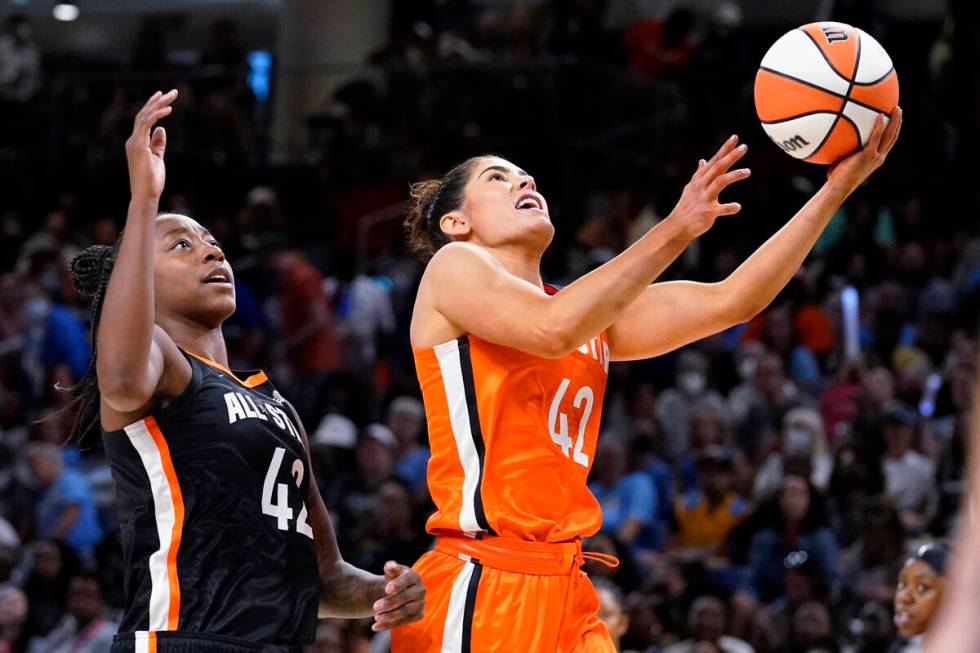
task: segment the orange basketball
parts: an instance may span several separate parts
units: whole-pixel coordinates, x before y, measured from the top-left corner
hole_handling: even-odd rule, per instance
[[[763,58],[755,82],[754,95],[757,114],[767,135],[785,152],[798,159],[819,164],[831,164],[857,150],[867,142],[878,113],[888,114],[899,102],[899,83],[891,59],[881,45],[864,31],[846,24],[834,22],[818,22],[804,25],[785,34],[774,43]]]

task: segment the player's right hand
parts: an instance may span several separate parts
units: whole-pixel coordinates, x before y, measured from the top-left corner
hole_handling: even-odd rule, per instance
[[[166,133],[163,127],[154,127],[157,122],[171,113],[173,103],[177,97],[178,91],[174,89],[165,94],[159,91],[152,95],[135,117],[133,131],[126,143],[126,149],[132,198],[149,199],[159,199],[163,191],[165,183],[165,173],[164,156],[166,145]]]
[[[739,203],[719,203],[719,193],[733,183],[748,177],[751,172],[746,168],[729,171],[732,165],[747,152],[747,145],[738,145],[738,136],[732,135],[709,161],[701,160],[696,171],[689,182],[684,188],[680,199],[667,219],[677,221],[687,236],[692,239],[699,237],[711,227],[719,216],[736,214],[741,208]]]

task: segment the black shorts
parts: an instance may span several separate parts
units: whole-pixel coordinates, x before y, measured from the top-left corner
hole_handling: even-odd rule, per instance
[[[156,642],[155,648],[156,653],[301,653],[303,646],[255,643],[202,633],[190,633],[175,631],[159,631],[155,633]],[[148,653],[154,649],[146,640],[145,636],[138,638],[135,633],[122,633],[115,636],[110,653]]]

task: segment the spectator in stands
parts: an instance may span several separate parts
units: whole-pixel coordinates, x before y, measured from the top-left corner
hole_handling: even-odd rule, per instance
[[[717,598],[713,596],[701,596],[695,600],[689,611],[688,626],[689,638],[679,643],[666,648],[663,653],[699,653],[704,649],[697,646],[706,643],[711,644],[723,653],[754,653],[754,649],[745,641],[724,634],[726,621],[724,604]]]
[[[623,609],[623,598],[622,593],[618,587],[610,582],[601,580],[594,583],[600,606],[598,613],[598,618],[606,627],[615,646],[617,651],[620,650],[620,640],[629,627],[629,619]]]
[[[792,409],[784,416],[780,436],[774,443],[777,448],[768,456],[756,472],[753,489],[753,498],[757,501],[763,501],[774,493],[782,483],[784,465],[788,459],[802,459],[807,461],[811,469],[811,483],[820,491],[827,490],[833,468],[833,460],[829,450],[821,416],[815,409],[800,406]]]
[[[99,576],[93,572],[73,576],[69,585],[67,602],[68,612],[56,628],[45,637],[32,643],[31,652],[42,653],[103,653],[109,650],[119,625],[111,620],[108,615],[104,596],[104,587]]]
[[[686,348],[679,354],[677,365],[677,387],[664,390],[656,399],[655,412],[663,434],[663,451],[670,459],[676,459],[690,447],[691,416],[695,405],[703,403],[714,404],[720,412],[724,407],[724,401],[720,394],[709,387],[708,370],[708,361],[704,353],[692,348]]]
[[[903,525],[910,534],[919,534],[925,529],[937,511],[938,497],[935,484],[935,466],[933,462],[913,449],[917,418],[911,410],[899,404],[893,404],[886,408],[883,415],[883,426],[886,448],[882,466],[885,482],[885,492],[899,510]]]
[[[74,550],[77,555],[84,560],[92,561],[93,549],[103,537],[91,491],[84,477],[77,471],[65,468],[60,451],[57,446],[47,443],[32,443],[26,452],[32,474],[42,490],[42,497],[37,505],[36,520],[36,529],[39,536],[63,542]]]
[[[28,598],[21,589],[11,585],[0,587],[0,653],[24,653],[28,652],[29,635],[26,625],[29,609]]]
[[[405,480],[416,494],[425,490],[426,471],[430,453],[428,447],[419,440],[425,426],[425,415],[423,403],[418,398],[407,396],[400,396],[395,398],[389,406],[386,423],[396,438],[397,444],[394,466],[396,475]]]
[[[31,636],[44,636],[58,624],[65,612],[70,577],[77,569],[77,559],[68,547],[49,540],[41,539],[33,542],[30,547],[30,558],[31,565],[22,587],[30,597],[31,605],[29,620],[29,628]]]
[[[718,446],[710,446],[703,451],[698,460],[698,488],[677,499],[675,507],[675,520],[677,525],[676,546],[680,548],[686,557],[722,554],[723,545],[728,535],[749,513],[749,504],[734,491],[734,465],[730,454]]]
[[[621,544],[643,548],[652,546],[653,528],[656,522],[656,490],[650,477],[642,472],[628,473],[625,449],[621,443],[612,437],[607,437],[598,445],[589,488],[603,509],[602,532],[613,535]]]

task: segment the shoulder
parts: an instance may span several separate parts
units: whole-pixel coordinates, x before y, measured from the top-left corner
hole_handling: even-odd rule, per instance
[[[461,272],[476,273],[486,273],[503,271],[503,265],[489,252],[480,246],[462,242],[452,242],[439,249],[429,262],[423,276],[423,282],[427,279],[438,279],[450,275],[455,275]]]

